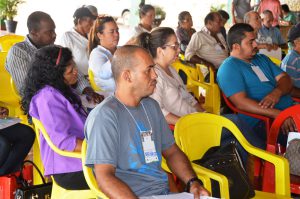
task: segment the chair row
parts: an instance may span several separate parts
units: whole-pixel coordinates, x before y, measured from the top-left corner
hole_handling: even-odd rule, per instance
[[[289,168],[287,160],[284,158],[254,147],[244,138],[238,128],[229,120],[223,117],[217,115],[206,113],[195,113],[183,117],[176,123],[174,135],[176,143],[191,161],[201,158],[208,148],[220,145],[222,127],[229,129],[241,144],[246,151],[268,162],[271,162],[275,167],[275,194],[255,190],[255,198],[290,198]],[[77,191],[68,191],[60,187],[53,181],[52,198],[94,198],[96,197],[107,198],[99,189],[91,168],[85,166],[86,142],[83,142],[81,154],[79,153],[63,151],[59,149],[54,145],[42,124],[39,120],[33,118],[37,138],[41,132],[49,146],[57,153],[64,156],[78,158],[82,158],[83,171],[87,182],[91,190]],[[205,187],[211,192],[211,184],[210,180],[213,179],[219,182],[221,197],[224,198],[230,198],[229,193],[229,184],[226,177],[217,173],[195,164],[192,165],[198,176],[203,182]],[[162,167],[168,170],[163,163]]]

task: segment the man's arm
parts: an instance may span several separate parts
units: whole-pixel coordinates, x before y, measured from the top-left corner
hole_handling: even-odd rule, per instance
[[[27,52],[26,51],[21,49],[17,46],[13,46],[8,53],[7,57],[6,58],[5,68],[10,74],[16,86],[19,93],[21,94],[20,91],[24,83],[27,73],[28,69],[28,65],[31,59]]]
[[[109,164],[95,164],[94,166],[97,183],[100,189],[104,194],[110,198],[127,199],[137,199],[137,198],[128,186],[128,185],[115,176],[115,170],[116,170],[114,166]]]
[[[280,112],[280,110],[269,108],[262,108],[257,101],[254,100],[250,98],[248,98],[245,92],[239,92],[229,97],[229,99],[238,109],[251,113],[262,115],[273,118],[277,118],[276,117]]]
[[[273,90],[273,91],[263,98],[259,103],[259,105],[263,108],[273,108],[279,101],[281,96],[288,94],[291,92],[292,88],[293,87],[291,78],[284,72],[275,77],[276,81],[277,81],[277,85]]]
[[[184,153],[180,150],[176,144],[173,144],[172,146],[162,152],[162,154],[166,160],[168,166],[174,174],[178,177],[186,184],[191,179],[195,177],[197,177],[196,173],[194,172],[190,163],[190,162]],[[201,194],[202,195],[210,195],[210,193],[203,187],[197,182],[193,182],[190,188],[190,192],[194,194],[195,198],[199,198]]]

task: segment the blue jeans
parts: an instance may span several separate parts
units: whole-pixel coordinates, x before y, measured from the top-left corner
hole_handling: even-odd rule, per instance
[[[259,136],[257,134],[252,128],[237,115],[235,114],[226,114],[221,116],[225,117],[233,122],[239,129],[248,142],[252,145],[258,148],[265,149],[266,147],[266,141]],[[239,152],[242,159],[244,165],[246,165],[248,156],[248,154],[233,135],[228,129],[224,128],[222,131],[221,141],[221,145],[227,144],[231,142],[236,142],[237,144],[237,148]]]

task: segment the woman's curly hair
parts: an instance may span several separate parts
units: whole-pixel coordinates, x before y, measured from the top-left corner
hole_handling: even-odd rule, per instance
[[[26,114],[29,112],[29,108],[32,97],[37,94],[37,92],[43,88],[47,85],[53,87],[61,92],[64,97],[72,104],[74,105],[75,109],[79,112],[82,107],[81,101],[79,97],[73,92],[71,87],[65,83],[64,74],[66,70],[67,66],[72,59],[72,52],[67,48],[62,47],[54,45],[50,45],[39,49],[34,55],[32,60],[26,77],[24,86],[21,90],[21,94],[22,98],[21,102],[22,108]]]

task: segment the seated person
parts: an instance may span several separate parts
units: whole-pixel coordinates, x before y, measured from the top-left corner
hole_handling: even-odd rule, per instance
[[[149,32],[151,31],[153,27],[152,28],[155,18],[155,9],[152,5],[148,4],[142,4],[141,2],[139,12],[140,23],[135,27],[134,26],[133,35],[131,36],[135,37],[139,35],[140,33],[145,32]]]
[[[205,26],[198,32],[192,35],[191,40],[188,45],[185,52],[185,59],[190,62],[195,63],[203,64],[215,70],[219,68],[220,64],[228,57],[228,50],[227,45],[223,36],[220,32],[222,26],[222,22],[221,15],[217,12],[210,12],[205,18],[204,22]]]
[[[90,32],[88,49],[89,53],[89,69],[93,71],[94,75],[94,79],[97,86],[101,88],[102,90],[110,92],[114,92],[115,88],[115,83],[112,75],[111,64],[111,60],[114,53],[116,51],[119,40],[119,30],[117,25],[115,21],[112,17],[108,16],[103,16],[97,18]]]
[[[16,171],[20,169],[20,167],[31,148],[33,144],[35,138],[35,134],[32,128],[23,124],[19,123],[2,129],[0,129],[0,176],[6,175]],[[8,115],[8,109],[0,106],[0,120],[5,119]]]
[[[157,101],[168,124],[172,124],[175,125],[180,118],[185,115],[196,112],[204,112],[205,110],[202,106],[187,90],[176,70],[171,65],[176,59],[179,52],[179,45],[177,41],[177,38],[172,28],[156,28],[150,33],[143,33],[139,36],[140,42],[139,42],[143,47],[149,51],[153,58],[155,64],[154,69],[157,75],[157,81],[156,88],[151,96],[151,97]],[[227,118],[233,121],[239,128],[249,142],[253,145],[260,148],[265,148],[264,141],[253,136],[253,134],[247,124],[239,119],[237,115],[232,114],[230,115],[223,115]],[[222,143],[227,143],[235,139],[226,129],[222,135]],[[247,155],[245,151],[242,151],[243,162],[246,163]],[[240,145],[239,149],[243,149]]]
[[[287,37],[289,42],[293,48],[293,49],[289,51],[289,52],[282,61],[281,65],[281,69],[283,69],[292,78],[293,82],[293,89],[291,93],[292,96],[295,97],[300,98],[300,78],[299,80],[300,72],[300,23],[298,23],[298,24],[292,27],[289,31]]]
[[[261,15],[262,21],[262,27],[259,29],[258,34],[258,42],[261,43],[265,43],[273,45],[273,50],[277,50],[278,47],[287,49],[287,45],[282,36],[279,29],[277,27],[273,27],[272,24],[274,20],[274,18],[272,12],[269,10],[264,10]]]
[[[75,11],[73,16],[74,20],[74,28],[73,28],[69,31],[65,32],[62,37],[60,43],[62,46],[67,47],[71,50],[74,57],[74,60],[80,72],[85,75],[88,75],[88,69],[89,65],[88,60],[88,54],[87,50],[88,46],[88,34],[90,30],[93,25],[93,23],[97,16],[94,16],[87,7],[80,7]]]
[[[73,59],[71,51],[67,48],[52,45],[38,49],[34,56],[25,81],[25,86],[23,90],[22,106],[25,112],[41,121],[45,128],[52,142],[61,150],[79,152],[81,151],[82,140],[84,139],[84,125],[87,115],[82,105],[80,98],[71,87],[77,83],[78,70]],[[56,183],[63,188],[72,190],[89,189],[84,177],[82,170],[82,164],[81,159],[72,158],[59,155],[52,150],[45,140],[42,133],[39,138],[40,142],[40,148],[41,156],[44,167],[44,176],[52,175]]]
[[[219,69],[217,75],[217,80],[222,91],[237,108],[244,111],[265,116],[272,118],[276,118],[280,111],[293,105],[293,101],[290,95],[290,92],[292,88],[292,82],[289,76],[273,63],[269,58],[262,54],[257,54],[257,45],[255,40],[256,36],[252,27],[247,24],[240,23],[235,25],[229,30],[227,39],[231,52],[230,57],[225,60]],[[266,140],[266,134],[264,124],[263,122],[249,116],[241,115],[241,116],[254,130],[258,137],[261,137],[261,139]],[[283,132],[286,133],[296,130],[293,120],[289,118],[284,123],[282,127]],[[283,140],[281,144],[285,144]]]
[[[56,38],[55,27],[54,21],[52,19],[48,14],[40,11],[37,11],[30,14],[27,21],[27,25],[29,33],[26,38],[24,42],[16,43],[10,50],[7,56],[5,65],[6,69],[12,77],[19,93],[22,95],[21,88],[24,84],[24,82],[28,69],[29,71],[31,58],[39,48],[49,45],[54,43]],[[89,101],[91,100],[96,103],[100,103],[104,97],[98,94],[93,91],[88,82],[80,72],[78,74],[78,83],[76,86],[76,90],[81,94],[85,94]]]
[[[120,48],[115,52],[112,62],[112,69],[116,84],[116,90],[114,95],[107,98],[91,112],[86,122],[85,129],[85,134],[87,141],[87,155],[86,162],[87,166],[93,167],[99,187],[104,194],[110,198],[118,198],[135,199],[140,196],[161,195],[169,194],[167,174],[162,170],[161,165],[162,155],[166,160],[168,165],[174,174],[181,179],[184,183],[188,184],[189,190],[197,199],[202,195],[210,195],[200,184],[186,156],[177,146],[166,122],[156,101],[149,97],[153,92],[155,88],[157,75],[155,73],[153,68],[154,64],[150,56],[147,51],[140,47],[127,45]]]
[[[243,18],[245,14],[251,10],[251,0],[232,0],[231,9],[232,22],[233,24],[237,23],[241,23],[243,22]]]
[[[264,43],[260,43],[263,42],[267,42],[265,41],[260,41],[257,39],[258,33],[262,26],[261,19],[261,18],[258,12],[254,11],[250,11],[246,13],[244,17],[244,23],[251,25],[254,30],[254,34],[256,35],[256,41],[258,50],[259,49],[267,49],[269,51],[274,49],[273,45],[272,44]]]
[[[223,36],[226,42],[227,38],[227,35],[225,27],[225,25],[229,19],[230,17],[228,13],[226,11],[222,10],[218,10],[218,12],[221,16],[222,20],[222,26],[220,31]]]
[[[288,5],[287,4],[283,4],[281,5],[282,9],[283,17],[281,21],[280,20],[280,25],[286,25],[284,26],[292,25],[296,25],[297,21],[296,15],[292,12],[290,10]]]
[[[190,41],[191,37],[196,31],[193,27],[192,29],[193,23],[192,17],[188,11],[182,11],[178,16],[178,26],[176,32],[180,45],[180,50],[183,54],[185,51],[187,46]]]

